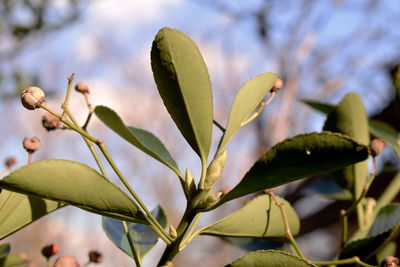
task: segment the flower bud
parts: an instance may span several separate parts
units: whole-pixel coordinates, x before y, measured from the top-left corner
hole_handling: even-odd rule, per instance
[[[46,113],[42,118],[42,124],[44,128],[48,131],[54,130],[60,127],[61,122],[59,118],[50,113]]]
[[[399,267],[400,262],[399,258],[397,258],[392,256],[388,256],[384,258],[380,265],[380,267]]]
[[[177,236],[177,232],[175,228],[171,225],[169,227],[169,234],[174,238],[178,237]]]
[[[270,90],[273,92],[278,92],[282,87],[283,89],[283,82],[279,77],[275,82],[273,88]]]
[[[214,184],[219,177],[225,165],[227,156],[227,152],[225,149],[224,151],[218,154],[212,161],[207,169],[204,187],[205,190],[211,189]]]
[[[375,157],[379,154],[384,150],[386,146],[386,142],[380,139],[373,139],[370,144],[371,155],[374,157]]]
[[[209,194],[206,198],[201,201],[197,207],[198,208],[202,209],[206,209],[206,208],[210,207],[220,199],[223,193],[222,192],[218,192],[214,194]]]
[[[42,255],[48,259],[52,256],[58,254],[60,251],[60,249],[58,245],[59,244],[53,243],[49,245],[43,247],[41,251]]]
[[[21,94],[21,101],[24,107],[30,110],[33,110],[39,107],[41,104],[45,102],[45,95],[42,89],[41,89],[37,87],[27,87]]]
[[[193,197],[196,192],[196,187],[195,182],[193,176],[188,168],[187,170],[186,168],[185,179],[185,188],[186,192],[188,192],[189,197]]]
[[[30,153],[32,153],[38,150],[39,150],[40,146],[40,142],[39,138],[35,137],[29,138],[30,137],[25,137],[23,140],[23,146],[26,151]]]
[[[6,159],[5,164],[6,168],[10,168],[14,165],[16,164],[16,158],[14,157],[10,157]]]
[[[76,84],[75,89],[78,92],[84,94],[89,94],[89,88],[87,84],[80,82]]]
[[[89,258],[89,262],[98,263],[104,262],[103,261],[103,257],[101,253],[97,251],[93,250],[88,253]]]
[[[77,261],[74,257],[70,256],[63,256],[59,258],[55,261],[54,267],[79,267],[79,265]]]

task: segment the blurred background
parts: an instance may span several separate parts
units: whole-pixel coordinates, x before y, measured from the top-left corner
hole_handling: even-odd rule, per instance
[[[301,98],[336,104],[348,92],[357,92],[365,103],[368,115],[386,121],[399,131],[400,127],[398,95],[393,86],[390,74],[391,69],[400,62],[400,1],[380,0],[351,1],[339,0],[320,1],[312,0],[291,1],[287,0],[150,0],[146,1],[98,0],[1,0],[0,8],[0,161],[12,156],[17,159],[17,167],[26,164],[27,156],[22,147],[23,136],[39,136],[43,146],[34,156],[34,160],[61,158],[79,161],[96,168],[95,163],[81,138],[75,133],[60,130],[48,132],[41,126],[42,110],[28,111],[20,105],[19,94],[24,88],[31,85],[39,86],[46,92],[48,105],[59,111],[66,91],[67,77],[75,71],[75,81],[88,83],[91,91],[89,100],[95,105],[106,105],[116,110],[127,124],[151,131],[161,139],[179,164],[181,171],[190,168],[199,177],[199,160],[180,135],[163,105],[153,81],[150,63],[150,51],[153,38],[161,27],[177,28],[191,37],[199,46],[209,70],[213,87],[215,120],[225,125],[234,94],[247,79],[264,72],[278,72],[285,83],[285,87],[257,120],[240,131],[228,148],[228,163],[215,189],[222,189],[235,185],[258,157],[270,147],[288,137],[307,131],[320,131],[325,118],[302,103]],[[105,260],[100,266],[132,266],[133,261],[110,242],[102,231],[100,217],[72,207],[67,207],[50,214],[1,242],[11,242],[13,252],[25,252],[37,267],[45,264],[39,250],[46,244],[54,242],[61,244],[61,255],[73,255],[82,263],[87,262],[87,252],[92,249],[102,252]],[[177,226],[185,204],[178,181],[170,170],[128,144],[94,118],[88,128],[95,137],[103,139],[120,168],[149,208],[160,204],[167,212],[170,224]],[[292,202],[303,220],[300,244],[306,255],[314,259],[330,259],[338,246],[339,234],[337,224],[340,204],[317,195],[304,198],[300,189],[305,186],[301,181],[276,190],[278,194],[285,196]],[[245,254],[245,250],[214,237],[198,237],[175,259],[175,266],[222,266]],[[239,208],[241,203],[236,201],[204,216],[199,225],[205,225]],[[88,115],[83,96],[74,93],[71,102],[72,111],[82,123]],[[163,246],[160,241],[156,248],[145,257],[144,266],[154,266],[162,252]],[[397,169],[398,161],[389,147],[381,158]],[[219,128],[214,128],[213,139],[215,146],[220,136]],[[330,216],[317,212],[331,204]]]

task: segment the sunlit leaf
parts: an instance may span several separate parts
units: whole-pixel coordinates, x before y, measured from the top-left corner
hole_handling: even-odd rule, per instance
[[[324,103],[312,100],[307,100],[303,99],[302,102],[306,104],[310,107],[325,114],[329,114],[335,107],[336,106],[326,103]]]
[[[299,135],[289,139],[287,139],[268,150],[253,166],[246,174],[239,184],[223,197],[215,207],[216,207],[229,200],[236,198],[265,189],[271,188],[296,180],[332,171],[363,160],[368,157],[368,148],[343,135],[329,132],[323,132],[321,133],[311,133]]]
[[[151,53],[151,63],[154,77],[159,92],[167,109],[175,123],[184,137],[197,154],[198,154],[204,163],[207,159],[211,144],[212,127],[213,119],[213,102],[210,78],[205,64],[201,54],[197,46],[191,39],[181,32],[177,30],[168,28],[163,28],[158,32],[153,43]]]
[[[284,241],[287,240],[286,235],[286,231],[284,221],[280,210],[274,202],[270,195],[264,195],[254,198],[237,211],[226,217],[202,229],[200,234],[220,236],[239,237],[274,238],[272,239]],[[288,202],[281,198],[277,197],[284,205],[285,210],[290,228],[293,235],[297,235],[300,228],[300,223],[296,213]]]
[[[134,243],[138,247],[140,256],[144,257],[158,241],[158,236],[150,227],[146,225],[129,222],[127,222],[129,233]],[[102,221],[103,229],[106,233],[110,240],[120,249],[128,255],[133,258],[130,246],[121,221],[111,218],[106,217],[102,217]],[[167,219],[166,215],[161,207],[157,206],[152,212],[153,215],[161,225],[165,228],[167,224]]]
[[[315,266],[296,256],[291,254],[285,253],[287,252],[276,250],[259,250],[261,251],[251,252],[229,264],[225,267],[250,267],[248,266],[261,267],[311,267]]]
[[[164,145],[156,136],[149,132],[138,128],[132,127],[127,127],[123,122],[116,112],[109,108],[104,106],[97,106],[95,109],[95,113],[100,120],[104,123],[111,129],[127,141],[141,150],[147,154],[161,162],[170,168],[176,173],[180,173],[179,169],[175,161],[172,157],[169,152]]]
[[[41,161],[24,166],[12,172],[0,182],[0,188],[2,188],[20,193],[28,194],[76,206],[83,209],[106,216],[109,216],[131,221],[145,221],[144,216],[138,209],[136,205],[124,192],[93,169],[87,166],[77,162],[66,160],[53,159]]]
[[[65,205],[58,202],[40,198],[36,196],[17,193],[6,190],[2,190],[0,194],[0,239],[4,238],[32,222],[57,209]]]
[[[341,133],[349,136],[359,143],[368,146],[370,142],[368,120],[363,102],[357,94],[349,93],[339,103],[328,115],[327,119],[324,126],[324,130]],[[366,160],[350,166],[348,166],[338,173],[335,180],[343,187],[349,189],[357,199],[361,194],[362,190],[367,178],[368,172],[368,161]]]
[[[220,151],[224,150],[227,144],[238,130],[241,126],[241,123],[246,120],[260,103],[267,94],[273,87],[275,81],[280,77],[274,73],[265,73],[257,76],[251,79],[244,84],[238,91],[232,104],[227,125],[220,146]]]

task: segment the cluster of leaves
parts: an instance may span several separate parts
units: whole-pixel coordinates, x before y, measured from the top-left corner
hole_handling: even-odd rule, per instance
[[[247,82],[240,88],[232,104],[226,127],[223,127],[213,119],[213,104],[211,84],[207,68],[197,46],[189,37],[174,29],[162,28],[153,42],[151,54],[152,68],[159,93],[170,115],[185,139],[200,159],[202,172],[198,179],[193,178],[189,170],[183,175],[179,166],[162,142],[153,134],[148,131],[126,125],[116,112],[107,107],[101,106],[89,110],[88,119],[82,128],[67,107],[73,80],[71,76],[65,101],[62,106],[64,110],[63,114],[57,114],[44,104],[39,106],[54,115],[70,129],[81,134],[96,159],[100,172],[78,162],[55,159],[32,163],[14,171],[0,181],[1,192],[0,197],[0,238],[4,238],[35,220],[66,205],[72,205],[103,216],[103,228],[111,240],[140,266],[142,258],[160,238],[168,245],[158,265],[172,265],[171,260],[198,235],[210,235],[219,237],[242,247],[251,248],[263,246],[275,250],[259,250],[233,262],[229,266],[313,266],[320,263],[307,260],[293,238],[300,230],[299,218],[290,203],[268,191],[250,201],[237,211],[203,228],[194,230],[202,213],[209,212],[234,199],[304,178],[325,173],[331,173],[338,185],[350,195],[353,205],[343,213],[343,248],[338,260],[327,264],[359,263],[359,259],[367,261],[379,254],[394,238],[400,226],[398,204],[390,204],[393,198],[378,199],[376,208],[366,204],[366,192],[371,181],[367,179],[370,136],[368,122],[363,104],[357,95],[349,94],[336,106],[308,103],[328,113],[323,132],[318,132],[303,134],[287,139],[268,150],[250,169],[234,188],[222,196],[220,192],[212,193],[213,185],[220,175],[226,160],[226,148],[238,130],[253,120],[267,103],[264,99],[269,92],[272,98],[276,93],[279,76],[273,73],[260,74]],[[165,230],[168,218],[160,205],[150,212],[124,177],[110,156],[103,142],[90,135],[86,129],[93,112],[101,121],[126,141],[171,169],[177,176],[187,200],[186,210],[177,228],[170,226],[169,234]],[[97,146],[131,195],[127,194],[110,181],[92,144]],[[360,222],[358,230],[349,240],[347,232],[347,217],[355,209]],[[222,132],[214,158],[209,159],[214,122]],[[282,251],[288,241],[294,249],[291,254]],[[374,133],[387,140],[387,135]],[[365,249],[372,247],[373,251]]]

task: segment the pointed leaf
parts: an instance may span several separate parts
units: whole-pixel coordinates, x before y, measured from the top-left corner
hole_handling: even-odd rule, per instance
[[[369,130],[372,135],[383,140],[389,144],[397,154],[399,157],[400,155],[400,148],[398,134],[396,130],[390,125],[384,122],[376,120],[370,120],[369,123]]]
[[[221,142],[219,152],[224,150],[226,145],[239,129],[241,127],[241,123],[247,119],[252,113],[271,89],[273,88],[275,81],[280,77],[274,73],[265,73],[257,76],[253,78],[248,81],[241,87],[236,95],[231,107],[228,122],[224,134],[223,138]]]
[[[31,195],[27,195],[9,191],[7,190],[3,190],[0,194],[0,240],[6,237],[36,220],[66,205],[54,201],[48,200]]]
[[[325,114],[329,114],[335,107],[336,106],[326,103],[324,103],[312,100],[306,100],[304,99],[301,101],[310,107]]]
[[[250,201],[237,211],[226,217],[202,229],[200,234],[207,235],[238,237],[273,238],[282,241],[287,240],[286,236],[286,232],[283,219],[279,208],[274,202],[270,195],[263,195],[255,198]],[[288,219],[289,226],[293,235],[297,235],[300,228],[300,223],[296,213],[287,201],[281,198],[278,199],[284,204],[284,208]]]
[[[87,166],[77,162],[66,160],[53,159],[41,161],[27,165],[12,172],[0,182],[0,188],[4,188],[8,190],[26,194],[29,194],[75,206],[99,214],[119,218],[132,221],[144,221],[144,216],[138,209],[136,205],[124,192],[93,169]]]
[[[328,115],[327,119],[324,126],[324,130],[341,133],[349,136],[361,144],[368,146],[370,142],[368,120],[363,102],[357,94],[349,93],[339,103]],[[337,176],[336,180],[339,185],[348,189],[353,193],[355,198],[357,198],[361,195],[362,189],[366,181],[368,173],[368,161],[366,160],[345,168]]]
[[[163,28],[158,32],[153,43],[151,53],[151,62],[154,78],[156,82],[158,90],[169,113],[186,140],[203,161],[206,161],[210,149],[211,141],[213,117],[213,105],[211,85],[209,74],[201,54],[196,44],[187,36],[178,30],[167,28]]]
[[[144,257],[146,253],[150,251],[152,247],[156,244],[158,240],[158,236],[151,228],[146,225],[129,222],[127,222],[128,229],[133,241],[137,246],[139,250],[139,256]],[[132,252],[121,221],[114,219],[106,217],[102,217],[102,221],[103,229],[106,233],[108,237],[115,245],[129,256],[133,258]],[[167,224],[167,218],[165,213],[161,207],[157,206],[152,212],[153,215],[161,225],[165,228]]]
[[[288,267],[286,266],[295,267],[311,267],[315,266],[296,256],[291,254],[289,254],[283,251],[273,250],[259,250],[261,251],[252,252],[245,255],[244,257],[240,258],[229,264],[225,267],[247,267],[251,266],[258,267]]]
[[[180,174],[179,169],[175,161],[170,154],[164,145],[156,136],[149,132],[138,128],[130,127],[125,126],[122,120],[115,111],[107,107],[103,106],[97,106],[95,109],[95,113],[100,120],[116,133],[127,141],[141,150],[147,154],[161,162],[173,170],[175,173]]]
[[[368,158],[368,148],[343,135],[329,132],[323,132],[321,133],[311,133],[299,135],[289,139],[287,139],[271,148],[267,153],[262,156],[246,174],[239,184],[223,197],[215,207],[216,207],[227,201],[252,193],[284,184],[296,180],[332,171]]]

